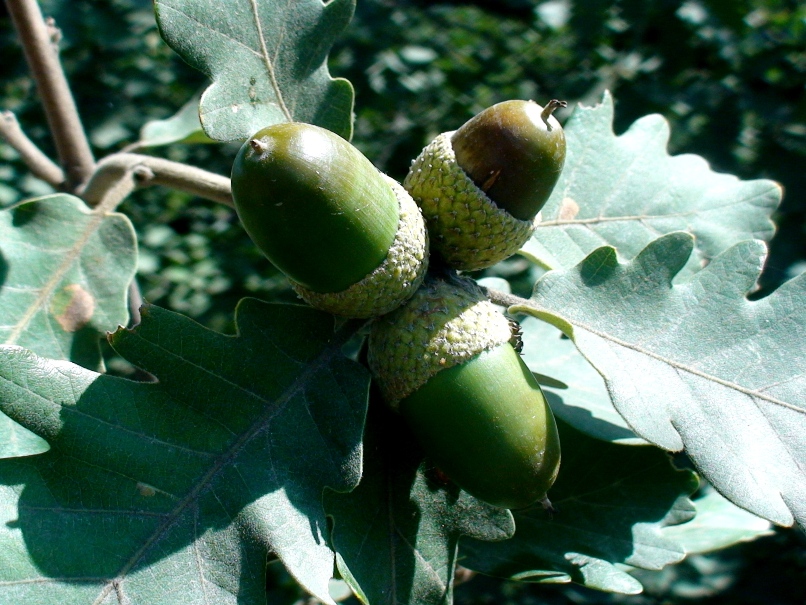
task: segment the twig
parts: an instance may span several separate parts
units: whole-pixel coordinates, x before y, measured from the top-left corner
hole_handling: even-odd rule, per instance
[[[10,111],[4,111],[0,116],[0,137],[9,145],[19,153],[22,159],[34,175],[56,188],[60,188],[64,181],[64,174],[60,167],[56,164],[29,139],[23,131],[15,115]]]
[[[83,191],[82,196],[91,207],[98,206],[107,196],[107,192],[116,187],[123,180],[130,179],[132,189],[137,186],[148,185],[160,185],[187,192],[200,197],[233,207],[229,178],[177,162],[151,156],[128,153],[117,153],[104,158],[97,166],[95,172]]]
[[[515,295],[492,289],[484,288],[486,294],[489,300],[495,304],[508,308],[515,305],[528,305],[530,301]]]
[[[121,202],[125,200],[136,188],[138,184],[139,174],[144,170],[137,166],[130,166],[117,173],[117,178],[108,181],[102,191],[98,191],[98,198],[90,206],[103,213],[113,212]],[[96,172],[91,182],[98,173]]]
[[[59,161],[65,173],[68,190],[73,191],[89,178],[94,166],[94,159],[71,92],[54,45],[53,25],[45,22],[36,0],[6,0],[7,6],[25,53],[26,58],[42,102],[57,151]]]

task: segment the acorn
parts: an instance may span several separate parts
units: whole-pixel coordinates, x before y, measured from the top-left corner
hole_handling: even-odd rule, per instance
[[[262,129],[243,144],[234,161],[232,172],[232,193],[237,213],[249,236],[267,258],[288,277],[295,291],[312,306],[344,317],[365,318],[383,314],[396,308],[413,294],[422,281],[428,265],[428,236],[419,208],[401,185],[377,170],[369,160],[347,141],[328,130],[305,123],[281,123]]]
[[[475,282],[454,275],[446,280],[429,277],[410,301],[395,311],[374,321],[370,330],[367,358],[371,370],[386,403],[405,418],[429,459],[449,478],[470,494],[492,505],[507,508],[524,508],[544,499],[559,471],[560,445],[554,417],[536,380],[512,344],[513,336],[510,323],[485,296]]]
[[[442,133],[426,146],[412,165],[403,185],[412,195],[423,211],[431,238],[432,250],[439,253],[450,267],[461,270],[475,270],[489,267],[517,252],[530,237],[539,219],[539,212],[549,198],[564,166],[566,146],[563,129],[552,113],[556,108],[567,106],[564,101],[551,100],[544,108],[532,101],[511,100],[496,104],[478,114],[454,132]]]

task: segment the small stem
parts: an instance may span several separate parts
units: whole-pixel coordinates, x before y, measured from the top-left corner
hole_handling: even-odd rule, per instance
[[[493,303],[508,308],[515,305],[526,305],[530,304],[530,301],[521,297],[493,289],[483,288],[489,300]]]
[[[26,136],[14,114],[10,111],[4,111],[0,116],[0,137],[9,145],[19,153],[22,159],[34,175],[56,188],[60,188],[64,181],[64,174],[60,167],[56,164],[46,155]]]
[[[90,205],[97,210],[104,213],[113,212],[118,206],[123,201],[136,189],[138,177],[138,167],[128,167],[123,171],[117,173],[117,178],[108,180],[103,190],[98,192],[100,194],[96,202]]]
[[[177,162],[151,156],[128,153],[117,153],[104,158],[98,165],[96,171],[82,192],[82,196],[91,207],[98,206],[106,197],[109,190],[115,187],[123,180],[130,180],[132,189],[137,186],[150,185],[160,185],[187,192],[194,195],[233,207],[229,178]]]
[[[250,139],[249,144],[252,149],[256,154],[261,155],[268,149],[268,145],[263,141],[256,139]]]
[[[6,0],[6,4],[24,50],[27,61],[38,90],[55,144],[60,163],[65,172],[68,190],[74,191],[91,175],[94,167],[94,159],[71,92],[54,45],[54,26],[45,22],[36,0]]]
[[[551,126],[548,121],[551,116],[556,109],[560,107],[567,107],[567,101],[562,101],[555,99],[551,99],[546,105],[541,113],[541,117],[549,130],[551,130]]]

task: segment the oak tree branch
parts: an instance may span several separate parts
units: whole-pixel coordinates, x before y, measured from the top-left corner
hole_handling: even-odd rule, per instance
[[[24,50],[25,55],[43,105],[58,154],[59,161],[65,173],[68,190],[74,191],[93,173],[94,159],[71,92],[54,43],[52,29],[45,21],[36,0],[6,0],[7,7]]]
[[[91,207],[96,207],[106,198],[110,190],[117,187],[122,180],[130,180],[132,187],[148,185],[161,185],[233,207],[229,178],[181,163],[151,156],[129,153],[116,153],[105,158],[98,163],[95,172],[83,191],[82,196]]]
[[[9,145],[20,154],[21,158],[34,175],[56,188],[60,188],[64,182],[65,176],[60,167],[56,164],[29,139],[22,129],[15,115],[10,111],[4,111],[0,116],[0,137]]]

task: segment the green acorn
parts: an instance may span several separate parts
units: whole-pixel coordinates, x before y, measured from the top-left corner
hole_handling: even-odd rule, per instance
[[[392,179],[382,174],[350,143],[326,129],[304,123],[282,123],[265,128],[246,141],[236,156],[232,171],[232,194],[239,218],[250,237],[270,261],[288,276],[296,292],[312,306],[346,317],[365,318],[387,313],[410,297],[422,281],[428,264],[428,237],[420,211],[408,193]]]
[[[454,132],[443,133],[427,145],[412,165],[404,184],[423,211],[431,238],[432,249],[440,254],[451,267],[461,270],[475,270],[489,267],[517,252],[530,237],[539,219],[538,213],[548,199],[563,168],[565,156],[565,135],[559,123],[551,114],[557,107],[566,106],[565,102],[552,100],[544,108],[533,102],[513,100],[497,104],[481,112]]]
[[[368,363],[386,402],[406,419],[430,460],[458,485],[474,496],[493,505],[508,508],[522,508],[544,499],[558,472],[560,459],[559,438],[552,413],[538,384],[512,345],[513,334],[509,322],[484,295],[475,282],[454,277],[447,281],[429,277],[408,304],[373,322],[369,338]]]

